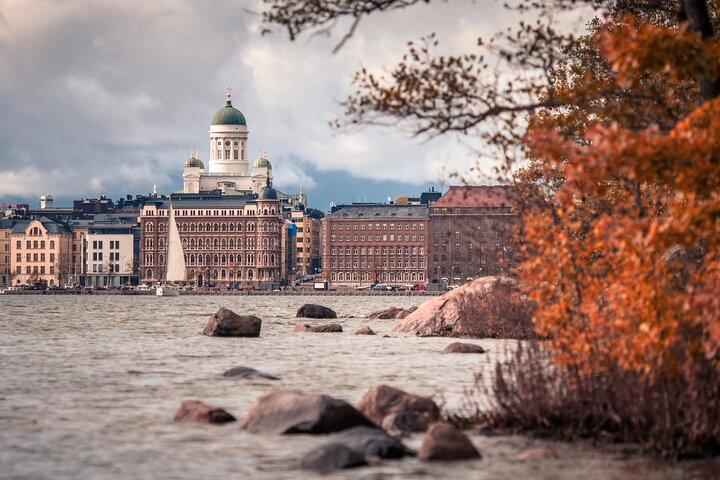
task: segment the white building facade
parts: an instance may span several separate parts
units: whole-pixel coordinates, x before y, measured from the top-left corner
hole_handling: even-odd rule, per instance
[[[207,169],[197,153],[191,155],[185,163],[183,174],[184,185],[183,193],[199,193],[220,190],[230,193],[258,193],[272,181],[272,168],[266,154],[262,154],[253,162],[252,169],[249,168],[248,149],[248,131],[246,119],[240,111],[232,106],[230,86],[228,87],[226,105],[215,113],[212,119],[209,134],[209,158]]]
[[[118,287],[129,283],[133,275],[134,265],[134,246],[132,229],[115,228],[89,233],[86,238],[85,266],[86,286],[91,285],[97,287]]]

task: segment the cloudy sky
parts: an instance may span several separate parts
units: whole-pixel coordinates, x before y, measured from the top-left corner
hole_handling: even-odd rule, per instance
[[[330,52],[345,30],[338,24],[330,37],[302,38],[292,44],[284,34],[260,35],[259,0],[0,0],[0,203],[23,200],[36,204],[40,194],[52,194],[62,202],[104,194],[113,197],[150,192],[155,184],[161,193],[182,189],[182,165],[191,149],[198,149],[202,160],[208,159],[208,127],[213,113],[224,104],[226,83],[233,87],[233,104],[245,114],[250,132],[249,153],[253,159],[262,148],[273,163],[277,188],[292,194],[303,184],[313,206],[325,210],[329,202],[382,201],[388,196],[418,193],[431,185],[447,183],[447,172],[464,171],[479,159],[454,137],[422,142],[399,131],[370,128],[349,132],[335,132],[327,124],[343,112],[339,103],[351,90],[352,73],[362,66],[375,69],[393,65],[406,50],[406,42],[437,31],[444,51],[465,51],[475,45],[477,36],[487,36],[519,20],[491,0],[449,0],[367,19],[337,55]]]

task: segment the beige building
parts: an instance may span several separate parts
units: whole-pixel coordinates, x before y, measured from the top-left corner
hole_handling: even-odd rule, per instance
[[[14,273],[13,283],[17,285],[42,281],[47,282],[48,286],[61,285],[67,281],[69,273],[72,269],[72,256],[71,252],[72,238],[72,232],[67,224],[49,219],[44,216],[38,219],[28,220],[17,223],[13,228],[10,235],[10,251],[11,269]]]
[[[296,245],[295,266],[294,273],[296,277],[317,273],[320,267],[320,243],[321,221],[323,216],[322,212],[312,209],[298,210],[291,212],[291,221],[296,225]]]
[[[0,286],[4,286],[11,285],[13,276],[11,266],[11,248],[10,237],[12,229],[19,220],[0,220]]]

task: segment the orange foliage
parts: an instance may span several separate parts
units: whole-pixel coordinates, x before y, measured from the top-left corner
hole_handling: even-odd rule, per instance
[[[613,119],[624,104],[615,105],[611,116],[588,116],[580,131],[582,142],[563,131],[564,116],[535,117],[525,137],[530,153],[550,170],[558,172],[565,179],[553,192],[544,192],[550,201],[531,209],[526,216],[526,258],[520,270],[530,295],[539,305],[535,320],[540,334],[551,334],[556,359],[591,371],[615,365],[641,373],[650,381],[687,373],[701,357],[720,373],[720,97],[685,107],[689,114],[668,129],[651,124],[642,128],[629,128]],[[662,76],[667,95],[687,88],[687,79],[717,78],[720,53],[718,42],[682,27],[672,28],[643,23],[628,15],[602,30],[592,39],[616,75],[605,83],[621,86],[631,96],[633,92],[645,92],[655,76]],[[566,97],[592,95],[581,82],[567,82],[557,93]]]

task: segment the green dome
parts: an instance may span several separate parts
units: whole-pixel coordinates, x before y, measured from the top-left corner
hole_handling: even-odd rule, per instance
[[[202,161],[198,158],[192,156],[186,160],[185,164],[185,168],[194,168],[192,167],[204,169],[204,165]]]
[[[246,126],[246,120],[243,114],[237,109],[233,107],[231,101],[228,100],[225,107],[218,110],[215,114],[212,119],[211,125],[241,125]]]
[[[265,158],[261,155],[255,160],[253,164],[253,168],[263,168],[272,169],[272,166],[270,162]]]

